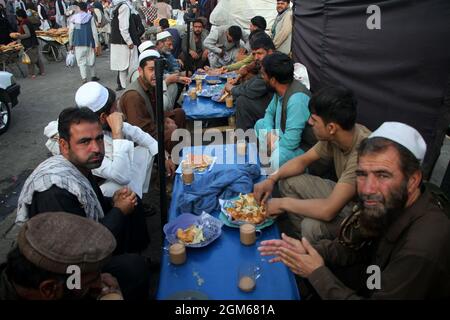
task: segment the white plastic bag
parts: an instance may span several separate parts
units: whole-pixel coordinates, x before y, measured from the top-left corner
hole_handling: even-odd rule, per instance
[[[73,51],[69,51],[67,54],[66,59],[66,66],[69,67],[74,67],[75,65],[76,59],[75,55]]]
[[[299,81],[303,84],[309,89],[310,89],[310,83],[308,73],[306,68],[303,64],[299,63],[295,63],[294,66],[294,78]]]

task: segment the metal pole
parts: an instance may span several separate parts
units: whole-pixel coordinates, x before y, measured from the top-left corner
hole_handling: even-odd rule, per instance
[[[185,59],[186,59],[186,63],[185,67],[186,71],[186,76],[189,76],[189,73],[191,65],[191,57],[189,51],[190,53],[190,48],[191,24],[191,19],[187,19],[186,21],[187,25],[187,42],[186,40],[187,46],[187,53]]]
[[[156,104],[158,140],[158,164],[160,184],[160,197],[161,219],[161,227],[165,225],[167,221],[167,208],[166,185],[165,157],[164,134],[164,119],[163,96],[163,75],[164,71],[165,59],[156,59],[155,62],[156,88]]]

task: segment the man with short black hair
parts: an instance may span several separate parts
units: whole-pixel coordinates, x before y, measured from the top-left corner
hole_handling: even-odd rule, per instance
[[[242,38],[244,42],[248,37],[248,35],[244,34],[239,26],[219,26],[212,29],[208,36],[204,42],[204,46],[209,50],[209,63],[212,68],[218,68],[235,62],[241,46],[243,47],[245,43],[241,41]]]
[[[201,19],[196,19],[192,24],[192,28],[191,32],[189,36],[185,33],[182,38],[181,48],[182,52],[180,58],[185,65],[187,70],[194,72],[198,69],[203,68],[208,64],[208,55],[209,51],[204,47],[204,42],[208,35],[209,34],[204,25],[204,21]],[[187,43],[189,40],[189,53],[187,50]],[[189,55],[189,59],[186,57]]]
[[[259,249],[263,255],[275,255],[271,262],[280,261],[287,265],[295,274],[307,279],[321,299],[414,299],[448,299],[450,295],[450,223],[438,199],[428,187],[422,185],[422,174],[421,167],[426,151],[425,141],[417,130],[405,124],[397,122],[386,122],[359,144],[356,172],[356,179],[359,204],[353,211],[351,216],[344,221],[338,238],[333,241],[323,240],[312,246],[306,238],[299,240],[282,235],[282,240],[263,241]]]
[[[257,75],[238,85],[226,84],[225,89],[226,91],[231,93],[235,102],[236,108],[236,128],[239,129],[245,130],[253,128],[258,120],[263,118],[267,107],[273,95],[273,91],[269,89],[260,72],[262,61],[265,57],[273,53],[275,49],[272,41],[268,35],[265,35],[251,40],[250,43],[252,51],[252,57],[256,62],[255,66]]]
[[[319,141],[316,145],[305,153],[287,162],[277,171],[265,180],[255,186],[255,196],[258,201],[266,201],[271,193],[275,184],[279,182],[280,191],[283,198],[272,198],[267,204],[267,213],[275,217],[287,211],[297,237],[305,237],[310,241],[314,243],[322,239],[333,239],[337,236],[340,224],[346,216],[350,214],[352,207],[352,200],[356,194],[356,183],[357,149],[362,140],[371,133],[366,127],[356,123],[356,109],[357,101],[352,91],[342,87],[326,87],[316,92],[309,102],[309,109],[311,113],[308,122],[312,127],[314,134]],[[337,183],[333,181],[305,173],[306,169],[320,159],[333,160],[336,174],[338,179]]]
[[[156,93],[155,62],[160,56],[158,52],[154,50],[146,50],[140,56],[139,78],[128,86],[121,98],[120,103],[122,112],[125,114],[129,123],[139,127],[145,132],[149,133],[156,139],[158,138],[156,120]],[[184,128],[185,124],[185,115],[183,109],[179,108],[170,111],[166,111],[164,122],[165,129],[164,134],[164,144],[167,152],[166,157],[171,163],[168,173],[169,176],[173,174],[175,168],[173,163],[169,158],[170,152],[177,142],[171,141],[171,134],[178,128]]]
[[[97,183],[94,179],[91,170],[100,167],[104,157],[104,134],[97,115],[88,108],[79,108],[75,107],[63,110],[58,119],[59,144],[61,155],[50,157],[39,165],[26,180],[19,197],[18,204],[16,222],[23,222],[34,216],[44,212],[52,212],[63,211],[99,222],[106,226],[116,238],[117,244],[115,254],[123,258],[108,267],[116,270],[112,273],[117,277],[126,297],[140,298],[148,297],[148,285],[146,273],[140,274],[134,270],[145,270],[145,258],[135,255],[123,255],[123,253],[140,252],[148,246],[148,236],[146,228],[142,233],[142,226],[145,222],[142,212],[135,210],[138,200],[135,193],[126,187],[115,192],[112,199],[104,197]]]
[[[286,54],[275,52],[262,59],[262,66],[261,73],[263,79],[270,91],[274,92],[273,97],[266,109],[264,117],[257,121],[254,128],[258,137],[260,148],[270,156],[270,164],[273,170],[275,170],[289,160],[305,152],[300,147],[302,134],[310,115],[308,108],[309,97],[310,95],[309,90],[302,84],[294,79],[294,66],[292,61]]]

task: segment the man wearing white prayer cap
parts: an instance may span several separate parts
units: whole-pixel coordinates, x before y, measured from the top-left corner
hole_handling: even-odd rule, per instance
[[[146,50],[151,48],[155,46],[153,42],[149,40],[143,42],[138,46],[138,50],[140,54],[144,52]]]
[[[164,70],[164,79],[168,89],[167,91],[167,95],[171,101],[175,104],[185,86],[190,84],[191,80],[189,77],[186,77],[184,72],[181,72],[181,68],[183,67],[183,63],[180,59],[176,59],[172,53],[174,47],[173,44],[173,38],[171,34],[167,31],[163,31],[157,34],[156,49],[160,54],[166,61],[166,67]]]
[[[124,186],[128,186],[132,190],[141,198],[148,191],[153,161],[154,157],[158,152],[158,148],[157,141],[151,136],[139,128],[124,121],[124,117],[122,113],[118,112],[117,105],[116,96],[114,91],[96,82],[88,82],[80,87],[77,91],[75,97],[76,104],[79,108],[86,107],[92,110],[99,116],[104,132],[105,156],[103,161],[100,167],[92,170],[93,174],[105,180],[100,187],[103,194],[108,197],[112,197],[115,192]],[[48,127],[58,127],[50,124]],[[56,153],[59,154],[59,147]]]
[[[129,85],[120,100],[121,110],[125,115],[129,123],[139,127],[144,131],[150,134],[156,139],[158,139],[156,115],[156,93],[155,60],[160,59],[160,55],[157,51],[149,49],[143,52],[139,58],[139,77]],[[171,135],[176,129],[185,127],[185,115],[183,109],[179,108],[170,111],[165,111],[164,128],[164,141],[166,152],[166,167],[169,175],[173,175],[175,167],[169,155],[173,147],[179,142],[171,140]]]
[[[410,126],[399,122],[385,122],[366,139],[360,145],[358,152],[357,187],[360,203],[351,216],[343,222],[339,237],[334,241],[321,241],[312,247],[306,239],[298,240],[283,235],[283,240],[264,241],[259,249],[263,255],[273,254],[280,247],[288,248],[279,259],[287,263],[293,272],[308,280],[320,297],[326,299],[441,299],[450,297],[450,222],[443,210],[439,201],[427,186],[422,185],[421,162],[426,154],[426,144],[419,132]],[[339,278],[329,269],[338,266],[341,270]],[[346,286],[345,283],[353,283],[352,288]]]

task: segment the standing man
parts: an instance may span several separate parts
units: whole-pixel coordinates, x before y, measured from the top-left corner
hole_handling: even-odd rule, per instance
[[[14,0],[14,4],[15,10],[16,11],[21,9],[25,11],[27,10],[26,6],[23,0]]]
[[[38,15],[41,22],[41,24],[40,29],[45,31],[49,29],[50,29],[50,25],[48,13],[49,9],[47,2],[47,0],[38,0],[37,9]]]
[[[67,8],[66,3],[62,0],[56,0],[55,3],[55,12],[56,22],[60,27],[65,28],[67,24],[66,23],[66,14]]]
[[[181,47],[182,51],[180,58],[185,65],[187,70],[194,72],[199,68],[204,68],[204,66],[208,64],[208,55],[209,51],[204,47],[204,42],[208,35],[208,32],[205,28],[203,19],[196,19],[193,23],[191,32],[189,36],[186,34],[183,35]],[[189,52],[187,52],[187,43],[189,40]],[[187,55],[190,55],[189,60]]]
[[[134,10],[131,4],[126,0],[113,0],[113,17],[111,23],[111,34],[110,38],[111,48],[111,70],[119,71],[119,80],[120,84],[116,90],[121,90],[126,88],[129,75],[129,70],[134,71],[138,60],[138,52],[137,48],[140,44],[140,37],[132,16]]]
[[[277,9],[278,14],[272,27],[271,32],[271,36],[273,40],[276,50],[284,53],[289,55],[291,52],[292,35],[293,15],[292,10],[290,7],[290,0],[277,0],[276,11]]]
[[[443,209],[441,203],[429,189],[422,185],[422,174],[421,167],[426,151],[426,144],[419,132],[406,124],[395,122],[386,122],[361,143],[358,149],[358,158],[356,176],[359,204],[350,217],[343,223],[339,238],[333,241],[323,240],[312,246],[306,238],[299,240],[283,235],[281,240],[263,241],[259,249],[264,256],[276,255],[270,262],[282,262],[296,274],[307,279],[321,299],[386,299],[448,299],[450,295],[450,222]]]
[[[353,206],[352,200],[356,193],[357,150],[359,145],[371,132],[365,127],[356,123],[356,108],[357,102],[352,91],[342,87],[326,87],[316,92],[309,102],[309,109],[311,114],[307,121],[312,127],[314,134],[319,142],[305,153],[294,158],[287,162],[283,166],[264,181],[255,185],[254,190],[256,201],[265,202],[278,182],[282,198],[272,198],[267,204],[267,215],[276,216],[287,212],[293,228],[298,238],[305,237],[311,242],[315,243],[322,239],[333,239],[337,236],[341,222],[350,214]],[[333,161],[337,178],[337,182],[306,173],[306,169],[320,159]]]
[[[87,12],[87,4],[81,1],[78,5],[80,9],[80,12],[75,14],[72,19],[72,22],[69,29],[69,42],[70,50],[75,49],[75,56],[79,67],[82,80],[82,83],[86,83],[89,78],[93,81],[101,80],[96,76],[95,65],[96,54],[99,54],[100,50],[100,43],[98,37],[97,29],[95,24],[95,20],[91,14]]]

